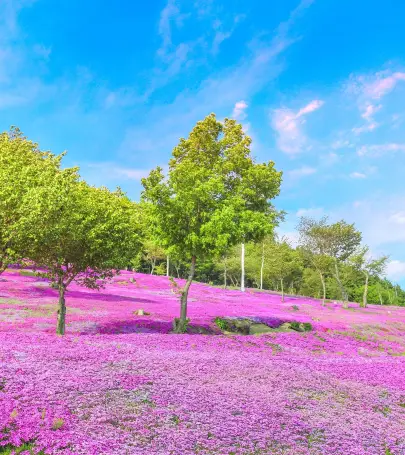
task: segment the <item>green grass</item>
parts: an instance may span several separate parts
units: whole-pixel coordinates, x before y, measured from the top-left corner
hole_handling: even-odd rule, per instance
[[[29,443],[27,443],[17,447],[9,445],[0,447],[0,454],[3,455],[11,455],[12,453],[19,454],[22,452],[27,451],[32,455],[46,455],[43,451],[37,452],[34,445]]]
[[[20,270],[19,274],[22,276],[24,276],[37,277],[38,276],[37,272],[36,272],[29,270]]]

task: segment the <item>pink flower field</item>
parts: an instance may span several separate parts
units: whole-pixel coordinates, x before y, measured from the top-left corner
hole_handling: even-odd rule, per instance
[[[278,295],[263,292],[226,290],[196,283],[192,284],[189,302],[190,334],[170,335],[172,320],[179,312],[178,296],[167,278],[124,272],[99,293],[72,285],[67,294],[67,336],[55,336],[57,291],[45,280],[13,270],[0,276],[0,447],[0,453],[48,454],[231,455],[380,455],[405,455],[405,308],[370,306],[363,310],[353,303],[347,311],[334,301],[323,307],[317,300],[288,297],[283,304]],[[314,327],[311,332],[277,331],[258,336],[222,334],[214,322],[216,316],[251,318],[275,328],[286,322],[309,322]],[[145,310],[143,317],[136,314],[139,309]]]

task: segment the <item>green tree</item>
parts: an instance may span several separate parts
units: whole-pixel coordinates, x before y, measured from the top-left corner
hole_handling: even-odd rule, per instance
[[[384,274],[388,259],[388,256],[383,256],[379,258],[374,258],[370,257],[369,252],[369,248],[366,246],[358,249],[349,259],[350,264],[364,275],[365,279],[363,297],[362,301],[360,304],[361,307],[366,307],[367,305],[368,288],[370,276],[382,278],[380,277]],[[379,295],[381,296],[381,291]]]
[[[327,256],[333,260],[333,264],[332,273],[339,287],[345,307],[348,305],[348,295],[340,277],[339,265],[345,262],[354,252],[359,247],[361,240],[361,233],[355,228],[354,224],[349,224],[343,220],[337,222],[332,224],[328,224],[328,219],[325,217],[318,221],[308,218],[303,218],[300,223],[298,229],[300,233],[302,246],[309,251],[315,256],[318,256],[320,262],[316,265],[321,269],[329,267],[329,260],[325,257],[321,259],[319,256]],[[325,281],[322,279],[323,285]]]
[[[284,302],[285,283],[289,280],[290,282],[302,272],[303,266],[300,255],[297,251],[290,246],[286,239],[282,238],[281,241],[276,241],[268,245],[265,251],[265,272],[268,276],[276,278],[279,282],[281,286],[282,302]]]
[[[301,217],[300,221],[297,228],[299,235],[299,242],[305,258],[318,273],[322,287],[322,302],[325,306],[326,290],[325,276],[332,270],[333,260],[329,254],[331,253],[331,236],[328,230],[327,219],[325,217],[318,221],[307,217]]]
[[[36,229],[30,233],[31,241],[27,254],[35,263],[37,269],[45,269],[45,274],[58,289],[59,295],[57,333],[61,335],[65,334],[65,322],[66,310],[65,293],[72,281],[91,289],[99,289],[121,269],[125,268],[136,255],[138,244],[136,231],[137,221],[137,211],[135,205],[119,190],[111,192],[105,188],[91,187],[79,180],[76,170],[66,170],[57,173],[46,185],[31,192],[21,209],[24,214],[20,227],[21,231],[31,225],[35,225]]]
[[[189,289],[195,274],[196,260],[205,257],[218,257],[234,244],[264,236],[277,221],[278,214],[269,201],[279,194],[282,173],[276,171],[272,162],[257,165],[251,156],[250,150],[251,140],[243,131],[241,125],[230,119],[219,122],[212,114],[196,124],[187,139],[182,139],[174,149],[169,165],[167,179],[159,167],[152,171],[148,177],[142,180],[144,188],[142,198],[148,204],[157,237],[164,248],[177,247],[183,251],[183,256],[189,259],[191,264],[187,282],[182,291],[180,317],[174,321],[174,331],[185,332],[187,324],[187,300]]]
[[[25,230],[21,231],[18,226],[23,215],[20,208],[28,194],[38,187],[43,186],[49,177],[58,172],[62,156],[55,156],[48,152],[43,152],[39,150],[37,145],[23,136],[18,128],[13,128],[8,132],[0,133],[0,275],[11,263],[21,261],[24,257],[24,252],[30,240],[30,235],[35,226],[27,225]],[[18,245],[15,243],[18,236]]]
[[[159,246],[155,241],[151,239],[146,239],[143,246],[144,252],[144,257],[146,261],[150,264],[150,273],[152,276],[156,265],[156,261],[165,259],[166,257],[165,252],[162,247]]]

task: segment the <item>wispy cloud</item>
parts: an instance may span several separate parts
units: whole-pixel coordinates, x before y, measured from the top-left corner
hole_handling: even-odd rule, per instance
[[[98,178],[106,182],[119,179],[131,180],[138,181],[145,177],[149,174],[150,170],[127,167],[120,166],[113,162],[95,162],[93,163],[84,163],[82,167],[84,172],[88,175],[88,174],[93,173],[98,176]]]
[[[363,75],[351,75],[348,82],[345,87],[345,90],[352,98],[353,94],[356,98],[356,102],[361,116],[366,123],[363,125],[353,128],[352,132],[357,135],[363,133],[372,131],[382,125],[375,120],[375,115],[384,108],[382,99],[392,92],[399,83],[405,81],[405,72],[389,70],[385,70]]]
[[[296,213],[296,217],[307,217],[318,218],[322,217],[325,213],[324,209],[320,207],[316,208],[303,208],[299,209]]]
[[[247,107],[248,109],[248,105],[245,101],[241,100],[241,101],[236,102],[232,113],[232,117],[237,120],[243,120],[245,119],[247,115],[246,112]]]
[[[231,37],[239,23],[242,22],[245,17],[243,14],[234,15],[231,25],[226,28],[222,21],[216,19],[213,24],[213,29],[214,27],[215,33],[214,38],[212,42],[212,52],[214,55],[218,53],[220,46],[223,42]]]
[[[288,34],[304,7],[308,7],[311,2],[305,1],[290,14],[289,19],[277,28],[273,37],[265,39],[255,39],[250,44],[249,53],[233,65],[203,80],[197,85],[182,92],[170,103],[153,106],[141,121],[128,128],[119,150],[124,154],[147,151],[152,152],[158,150],[169,150],[175,145],[179,138],[187,134],[195,122],[212,112],[225,116],[235,105],[235,100],[248,100],[257,93],[267,84],[278,76],[284,67],[279,59],[280,55],[295,42]],[[150,130],[154,130],[154,136],[150,135]]]
[[[366,178],[366,174],[359,172],[352,172],[350,175],[351,178],[356,179],[364,179]]]
[[[302,167],[288,171],[287,175],[294,179],[312,175],[316,173],[317,171],[315,168],[307,166],[302,166]]]
[[[271,120],[272,126],[277,135],[277,145],[279,149],[288,154],[296,154],[301,152],[306,147],[308,142],[303,126],[306,120],[305,116],[317,110],[323,106],[324,102],[321,100],[313,100],[302,108],[295,112],[290,109],[277,109],[273,111]]]
[[[387,263],[386,272],[387,277],[392,280],[397,281],[405,278],[405,262],[398,260],[392,260]]]
[[[405,152],[405,144],[401,143],[387,143],[389,144],[367,145],[362,145],[357,151],[358,156],[367,156],[378,157],[388,153],[399,152]]]

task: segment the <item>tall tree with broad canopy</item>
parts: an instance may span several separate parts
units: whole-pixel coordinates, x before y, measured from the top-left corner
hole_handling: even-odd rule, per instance
[[[320,274],[323,286],[324,286],[324,273],[329,269],[332,259],[332,273],[341,291],[343,301],[343,305],[346,309],[348,305],[348,296],[344,286],[340,277],[339,265],[347,260],[356,250],[359,246],[362,238],[361,233],[355,228],[354,224],[350,224],[342,220],[332,224],[328,224],[328,219],[325,217],[318,221],[303,217],[298,227],[302,246],[313,255],[313,262]],[[325,286],[324,288],[324,297],[325,295]]]
[[[112,192],[105,188],[91,187],[79,179],[76,169],[58,172],[45,186],[37,188],[31,192],[21,209],[24,214],[20,227],[21,231],[33,224],[37,228],[30,234],[31,238],[30,246],[27,252],[28,256],[51,282],[58,288],[59,294],[57,333],[62,336],[65,332],[66,305],[65,298],[66,290],[73,281],[90,289],[99,289],[120,270],[125,268],[137,252],[138,242],[136,230],[137,223],[136,206],[119,190]]]
[[[256,164],[250,152],[251,139],[243,131],[242,126],[234,120],[226,119],[222,122],[218,121],[213,113],[197,123],[187,139],[182,138],[173,151],[166,177],[160,167],[152,170],[149,176],[141,181],[144,187],[142,198],[149,210],[154,224],[155,234],[164,248],[177,247],[190,262],[189,275],[181,294],[180,318],[174,320],[174,331],[178,333],[185,332],[187,325],[187,302],[188,294],[195,272],[196,261],[206,256],[215,257],[225,253],[230,246],[254,239],[260,239],[271,230],[277,222],[279,215],[269,201],[279,194],[282,173],[275,170],[273,162]]]
[[[379,277],[381,278],[385,271],[387,264],[388,256],[383,256],[379,258],[372,258],[369,253],[369,248],[366,246],[360,248],[349,258],[349,262],[352,266],[363,274],[365,278],[363,297],[360,307],[367,307],[367,301],[369,280],[370,276]]]
[[[25,199],[32,189],[44,185],[47,180],[59,170],[62,156],[55,156],[48,152],[43,152],[39,150],[37,145],[23,136],[19,129],[14,127],[8,132],[0,133],[0,275],[12,263],[20,262],[24,257],[24,251],[30,240],[30,234],[35,226],[26,225],[26,229],[22,231],[17,227],[23,215],[20,209]],[[18,236],[18,246],[16,242]]]
[[[304,256],[309,262],[318,274],[322,285],[322,304],[325,305],[326,295],[326,288],[325,275],[332,271],[333,261],[332,257],[327,254],[330,252],[329,243],[329,235],[327,235],[327,218],[325,217],[318,221],[307,217],[301,217],[300,221],[297,228],[299,235],[299,243],[302,249]]]

